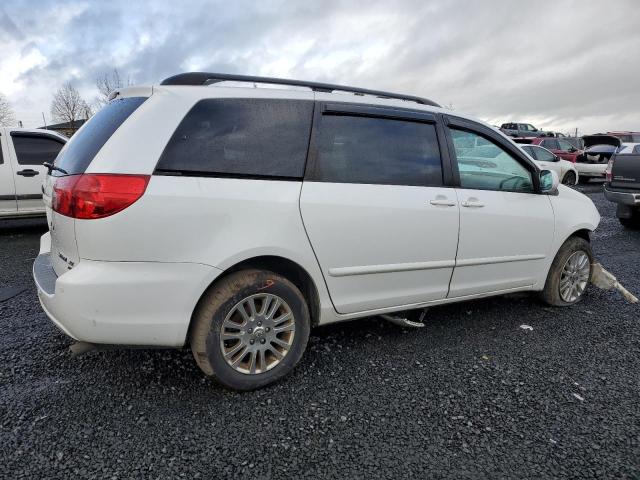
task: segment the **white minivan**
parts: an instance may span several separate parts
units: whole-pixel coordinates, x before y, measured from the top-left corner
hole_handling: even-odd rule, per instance
[[[40,129],[33,129],[11,128],[0,128],[0,221],[4,218],[12,218],[45,215],[45,208],[42,198],[42,188],[43,180],[47,173],[47,168],[42,164],[53,161],[68,139],[56,133]]]
[[[157,86],[124,88],[65,145],[44,185],[50,232],[43,236],[33,272],[41,303],[51,320],[70,337],[86,343],[191,348],[199,368],[227,387],[246,390],[261,387],[287,374],[301,358],[312,326],[520,291],[537,291],[550,305],[567,306],[580,300],[590,280],[592,257],[588,236],[598,225],[600,216],[589,198],[560,184],[556,173],[539,170],[531,158],[505,136],[488,125],[418,97],[313,82],[207,73],[186,73],[169,78]]]

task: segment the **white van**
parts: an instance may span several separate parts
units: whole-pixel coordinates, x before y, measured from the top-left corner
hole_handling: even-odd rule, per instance
[[[52,163],[67,141],[67,138],[56,133],[40,129],[0,128],[0,219],[45,215],[45,208],[42,198],[42,185],[48,169],[42,163]]]
[[[518,291],[538,291],[550,305],[569,306],[580,300],[590,280],[592,256],[588,237],[601,219],[589,198],[559,183],[556,172],[541,169],[506,136],[480,121],[443,109],[428,99],[350,87],[280,79],[201,73],[173,76],[158,86],[124,88],[70,140],[46,178],[44,198],[52,232],[43,236],[33,272],[42,306],[52,321],[71,337],[88,343],[174,347],[190,346],[201,370],[236,390],[257,388],[281,378],[301,359],[312,326]]]

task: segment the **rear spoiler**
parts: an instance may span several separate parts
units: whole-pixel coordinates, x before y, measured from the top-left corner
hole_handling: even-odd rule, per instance
[[[109,95],[108,100],[110,101],[116,98],[135,97],[148,97],[152,96],[153,92],[153,86],[133,86],[129,87],[125,87],[115,90]]]

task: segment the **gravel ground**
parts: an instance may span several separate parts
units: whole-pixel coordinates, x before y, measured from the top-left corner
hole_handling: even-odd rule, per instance
[[[56,330],[40,309],[29,271],[46,223],[37,220],[3,222],[0,228],[0,291],[16,295],[0,303],[0,478],[224,478],[465,478],[640,477],[640,352],[639,307],[625,304],[617,294],[592,289],[581,304],[567,309],[549,309],[530,295],[516,295],[431,309],[427,328],[407,331],[375,318],[315,329],[302,364],[284,381],[261,391],[241,394],[224,390],[201,375],[188,351],[108,351],[72,358],[66,353],[71,341]],[[596,256],[632,291],[640,292],[640,232],[623,231],[597,185],[586,188],[604,218],[592,241]]]

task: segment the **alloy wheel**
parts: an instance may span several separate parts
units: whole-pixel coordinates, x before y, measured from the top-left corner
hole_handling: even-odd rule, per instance
[[[258,374],[263,373],[277,366],[284,358],[291,348],[295,334],[295,319],[291,309],[284,299],[276,295],[264,293],[252,295],[243,299],[232,308],[223,321],[220,337],[220,346],[224,359],[235,370],[244,374]]]
[[[575,252],[568,258],[563,267],[559,284],[559,291],[561,299],[568,303],[574,303],[581,297],[586,287],[589,280],[591,267],[589,257],[585,252],[580,250]]]

